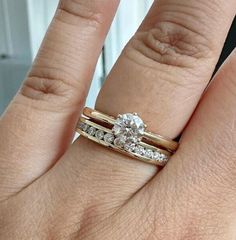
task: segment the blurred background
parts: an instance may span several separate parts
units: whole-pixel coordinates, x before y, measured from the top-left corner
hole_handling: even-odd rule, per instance
[[[14,95],[24,79],[37,52],[44,35],[56,9],[59,0],[0,0],[0,114],[2,113]],[[107,38],[104,45],[103,51],[99,59],[90,92],[86,104],[93,107],[96,97],[107,74],[116,60],[125,44],[133,34],[147,12],[153,1],[154,0],[122,0],[115,18]],[[236,45],[236,21],[234,21],[229,34],[223,51],[217,67],[218,68]]]

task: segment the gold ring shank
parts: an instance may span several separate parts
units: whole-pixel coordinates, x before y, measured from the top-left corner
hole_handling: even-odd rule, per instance
[[[159,146],[164,148],[173,153],[174,152],[176,151],[178,147],[178,143],[170,139],[162,137],[162,136],[156,134],[150,133],[152,132],[145,131],[143,137],[144,138],[149,141]],[[113,116],[110,116],[102,113],[96,110],[90,109],[92,108],[85,107],[83,111],[83,115],[90,118],[107,124],[114,125],[116,120]]]
[[[109,143],[107,142],[103,139],[99,139],[95,136],[94,135],[90,135],[88,132],[84,131],[78,126],[76,130],[78,133],[84,137],[89,139],[103,146],[111,148],[111,149],[126,155],[127,156],[137,159],[144,162],[156,165],[163,166],[165,165],[168,159],[171,155],[171,153],[167,151],[142,142],[138,143],[142,146],[147,149],[158,152],[158,153],[163,154],[167,157],[165,160],[159,160],[150,158],[146,156],[143,156],[134,152],[127,151],[118,147],[113,144],[115,143]],[[97,130],[101,130],[106,133],[112,133],[111,129],[102,126],[87,119],[83,117],[81,117],[79,123],[84,123],[91,127],[93,127]]]

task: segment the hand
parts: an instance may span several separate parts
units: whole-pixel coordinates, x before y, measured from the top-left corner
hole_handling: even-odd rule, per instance
[[[234,52],[215,77],[202,98],[201,97],[211,77],[236,10],[236,0],[160,0],[155,3],[135,35],[127,45],[110,74],[97,99],[96,109],[115,116],[119,113],[128,112],[138,112],[147,123],[151,131],[173,138],[182,133],[179,149],[161,172],[155,166],[140,162],[106,149],[81,137],[74,144],[70,145],[79,116],[83,107],[95,66],[105,38],[118,4],[118,0],[62,0],[33,66],[21,88],[1,119],[0,128],[0,240],[43,239],[70,239],[97,240],[176,239],[227,240],[236,238],[235,210],[236,206],[236,119],[235,105],[236,101],[236,56]]]

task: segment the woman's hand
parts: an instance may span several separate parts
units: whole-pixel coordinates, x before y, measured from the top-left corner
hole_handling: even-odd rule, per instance
[[[25,82],[1,119],[0,128],[0,240],[43,239],[62,239],[105,240],[170,239],[227,240],[236,238],[236,113],[235,109],[236,97],[236,55],[232,54],[216,76],[199,103],[200,98],[211,77],[236,10],[236,0],[160,0],[155,2],[152,8],[135,35],[127,45],[110,74],[97,100],[96,109],[112,115],[125,112],[138,112],[147,123],[152,131],[173,139],[183,132],[179,149],[162,171],[158,173],[156,167],[134,160],[99,146],[81,137],[74,144],[70,145],[76,124],[84,104],[96,63],[106,35],[118,5],[118,0],[62,0],[37,57]]]

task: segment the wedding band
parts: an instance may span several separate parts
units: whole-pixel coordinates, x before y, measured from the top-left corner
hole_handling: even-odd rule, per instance
[[[119,152],[136,159],[149,163],[156,165],[164,166],[167,162],[170,157],[176,150],[178,146],[178,143],[174,141],[152,133],[150,132],[146,132],[147,127],[144,123],[142,119],[135,113],[128,113],[120,115],[116,118],[112,116],[107,115],[95,110],[89,108],[85,108],[77,126],[77,132],[84,137],[89,139],[99,144],[112,149]]]

